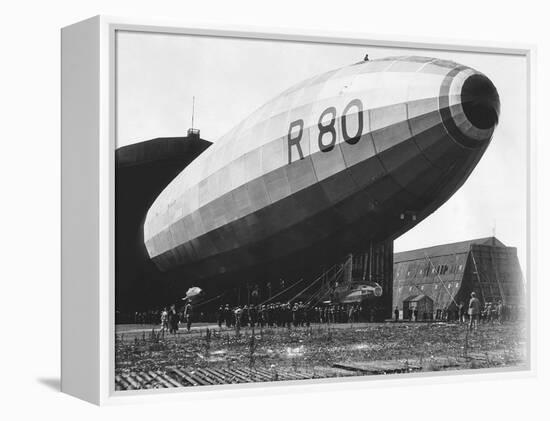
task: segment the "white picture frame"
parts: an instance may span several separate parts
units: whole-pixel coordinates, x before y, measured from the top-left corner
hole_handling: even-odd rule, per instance
[[[298,30],[288,31],[231,26],[195,25],[149,19],[136,19],[98,16],[61,29],[62,73],[62,320],[61,391],[99,405],[135,402],[143,399],[161,401],[173,399],[206,398],[219,395],[239,397],[243,394],[259,394],[271,391],[278,393],[325,390],[332,387],[376,387],[376,383],[362,376],[344,380],[329,379],[294,382],[208,386],[201,388],[180,388],[158,391],[114,392],[114,199],[115,93],[116,31],[128,31],[313,42],[370,46],[485,53],[522,56],[526,58],[528,75],[527,122],[528,214],[527,235],[528,253],[525,271],[529,330],[534,332],[529,316],[535,312],[533,296],[537,282],[533,277],[536,214],[533,202],[535,197],[534,168],[536,144],[533,135],[534,74],[535,46],[522,44],[516,45],[481,42],[468,43],[452,40],[413,39],[350,33],[328,33]],[[533,344],[528,347],[530,369],[517,372],[488,370],[478,370],[475,375],[501,377],[534,375],[536,368]],[[438,382],[438,374],[428,377],[415,374],[385,380],[391,383],[401,383],[406,376],[412,386],[417,382]],[[462,375],[453,375],[459,382]]]

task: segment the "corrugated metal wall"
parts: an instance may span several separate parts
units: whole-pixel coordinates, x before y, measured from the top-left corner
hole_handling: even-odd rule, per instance
[[[470,256],[471,263],[469,269],[468,284],[472,284],[472,290],[476,291],[480,298],[484,302],[496,302],[500,300],[506,305],[523,305],[524,297],[524,291],[523,280],[516,249],[512,248],[493,247],[484,245],[472,245]]]
[[[446,309],[454,303],[455,297],[458,293],[462,284],[462,280],[466,264],[468,253],[463,252],[454,254],[439,256],[426,256],[422,259],[400,262],[394,264],[393,306],[398,306],[401,310],[403,301],[414,295],[424,294],[430,297],[434,303],[434,311],[438,309]]]

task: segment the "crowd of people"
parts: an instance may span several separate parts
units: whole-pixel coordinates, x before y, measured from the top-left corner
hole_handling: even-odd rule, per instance
[[[470,316],[475,315],[479,322],[484,323],[501,323],[509,321],[514,321],[518,320],[520,316],[521,308],[515,305],[505,305],[503,302],[499,300],[495,302],[486,302],[483,306],[474,293],[472,293],[467,309],[463,302],[460,302],[458,311],[460,322],[466,322],[467,318],[471,320]]]
[[[472,291],[467,308],[462,301],[458,306],[459,322],[463,323],[468,319],[470,329],[477,329],[479,323],[499,323],[518,320],[521,316],[520,314],[522,310],[519,306],[513,305],[505,305],[500,299],[496,302],[487,302],[483,305],[477,297],[475,292]]]
[[[493,302],[487,302],[483,304],[476,296],[474,291],[466,304],[462,301],[454,305],[447,309],[438,309],[432,312],[419,312],[418,308],[409,308],[403,315],[403,319],[411,321],[423,321],[434,320],[438,321],[466,323],[470,321],[472,315],[475,315],[479,323],[500,323],[510,321],[517,321],[520,317],[521,309],[518,305],[505,304],[500,300]],[[398,322],[400,315],[399,308],[395,306],[394,313],[394,320]]]
[[[211,322],[215,318],[219,327],[233,328],[250,327],[298,327],[309,326],[313,323],[352,323],[362,321],[374,321],[375,313],[373,308],[366,309],[359,304],[325,304],[313,306],[303,302],[299,301],[294,303],[286,302],[277,302],[266,304],[233,305],[227,304],[220,305],[215,313],[199,311],[195,311],[195,307],[190,301],[183,307],[178,309],[175,305],[158,310],[153,310],[145,312],[135,312],[132,320],[127,320],[136,324],[156,324],[160,323],[162,331],[175,333],[184,325],[189,331],[194,322]]]
[[[310,306],[303,302],[287,303],[278,302],[269,304],[236,306],[230,306],[229,304],[221,305],[218,310],[217,317],[217,323],[220,328],[224,325],[229,328],[232,327],[291,327],[308,326],[312,323],[347,323],[358,322],[362,307],[358,304],[349,304],[314,306]]]
[[[135,313],[133,322],[137,324],[161,324],[161,330],[176,333],[182,325],[189,331],[193,322],[212,322],[215,318],[219,327],[233,328],[250,327],[297,327],[308,326],[312,323],[330,324],[343,323],[372,322],[376,320],[376,311],[374,307],[365,307],[359,303],[341,304],[324,303],[313,306],[300,301],[294,302],[276,302],[260,304],[236,305],[224,304],[219,306],[215,314],[211,312],[196,311],[192,302],[188,301],[183,307],[178,309],[175,305],[154,311]],[[502,323],[519,319],[520,307],[512,305],[505,305],[502,301],[482,303],[473,291],[467,304],[461,302],[451,309],[439,310],[428,313],[419,314],[417,309],[409,309],[407,313],[403,315],[403,319],[411,321],[428,320],[438,320],[450,322],[468,323],[470,328],[475,329],[479,323]],[[393,311],[393,321],[400,321],[400,310],[396,306]]]
[[[175,305],[172,305],[169,310],[165,307],[160,314],[161,332],[168,331],[173,334],[177,333],[179,329],[180,323],[184,322],[186,326],[188,333],[191,329],[191,327],[194,320],[194,308],[192,302],[188,301],[184,307],[182,311],[178,312]]]

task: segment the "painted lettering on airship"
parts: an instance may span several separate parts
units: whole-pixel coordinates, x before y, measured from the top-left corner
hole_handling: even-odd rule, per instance
[[[351,145],[358,143],[363,133],[363,105],[360,99],[353,99],[345,107],[340,117],[342,136],[345,142]],[[318,136],[317,141],[320,152],[329,152],[333,150],[337,140],[336,122],[337,114],[337,109],[332,106],[327,108],[321,113],[317,124],[318,132]],[[302,139],[304,128],[304,119],[298,119],[290,123],[287,139],[288,147],[288,164],[293,163],[292,154],[293,147],[296,149],[299,160],[304,159],[303,151],[300,143]],[[355,111],[357,118],[357,129],[355,133],[348,133],[348,119],[352,110]]]

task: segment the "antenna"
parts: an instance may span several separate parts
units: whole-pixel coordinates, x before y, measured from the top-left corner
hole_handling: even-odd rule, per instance
[[[193,96],[192,107],[192,123],[191,127],[193,130],[194,126],[194,114],[195,100],[195,96]]]
[[[192,117],[191,126],[187,131],[187,136],[194,139],[199,138],[200,138],[200,130],[194,128],[194,124],[195,106],[195,96],[193,96],[192,99]]]

